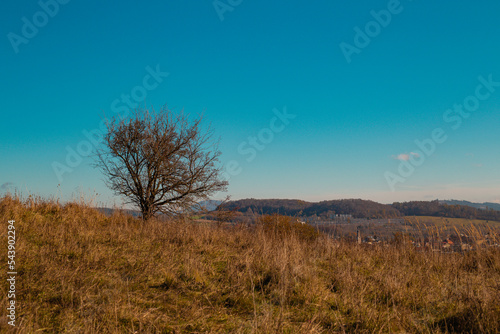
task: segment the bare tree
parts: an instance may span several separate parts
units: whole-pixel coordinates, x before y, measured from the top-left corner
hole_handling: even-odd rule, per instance
[[[202,116],[192,122],[184,113],[175,115],[165,107],[158,112],[140,109],[135,110],[129,119],[120,119],[116,117],[107,122],[107,131],[104,137],[104,146],[96,150],[96,165],[106,176],[106,183],[115,194],[124,196],[141,210],[143,219],[148,220],[157,213],[176,214],[191,208],[200,200],[206,199],[214,193],[226,190],[228,183],[221,179],[221,168],[219,164],[220,153],[217,142],[212,140],[213,130],[209,127],[206,131],[202,129]]]

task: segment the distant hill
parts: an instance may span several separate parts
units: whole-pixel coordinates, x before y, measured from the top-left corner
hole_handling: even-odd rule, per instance
[[[500,211],[500,204],[498,203],[485,202],[483,203],[475,203],[467,201],[453,200],[441,200],[438,202],[443,203],[450,205],[460,205],[473,207],[479,209],[487,210],[488,209],[492,209],[498,211]]]
[[[113,215],[114,211],[118,210],[130,215],[134,217],[139,217],[141,216],[141,212],[137,210],[127,209],[116,209],[104,207],[98,207],[95,209],[108,216],[109,216]]]
[[[245,199],[241,200],[231,201],[223,204],[223,209],[234,210],[249,214],[272,214],[277,213],[285,215],[307,217],[316,216],[327,219],[330,219],[337,214],[349,214],[356,218],[391,218],[400,217],[401,213],[389,205],[382,204],[368,200],[352,199],[335,200],[318,202],[308,202],[300,200],[282,199]]]
[[[500,204],[492,203],[472,203],[467,201],[451,200],[396,202],[390,205],[383,204],[368,200],[356,199],[347,199],[316,202],[310,202],[294,199],[244,199],[224,202],[214,200],[201,201],[199,205],[209,211],[213,211],[219,206],[228,210],[238,211],[247,216],[251,216],[263,214],[277,214],[302,217],[315,217],[326,220],[332,219],[337,215],[350,215],[354,218],[394,218],[406,216],[426,216],[500,221]],[[111,215],[115,209],[107,208],[96,208],[107,215]],[[136,210],[123,210],[128,214],[138,217],[142,214]]]
[[[392,204],[393,207],[406,216],[427,216],[442,217],[457,218],[476,219],[500,221],[500,212],[492,209],[481,209],[467,205],[451,204],[444,203],[438,200],[432,201],[418,201],[404,202],[400,203],[398,202]]]
[[[222,202],[223,201],[217,200],[207,200],[205,201],[199,202],[198,205],[208,211],[212,211],[216,209]]]
[[[294,199],[243,199],[228,202],[221,205],[223,208],[229,210],[236,210],[248,216],[264,214],[272,214],[277,213],[290,216],[309,217],[317,217],[323,219],[331,219],[339,214],[346,215],[352,215],[353,218],[393,218],[405,216],[426,216],[473,219],[500,221],[500,210],[493,210],[494,205],[476,204],[480,207],[453,203],[466,203],[475,204],[464,201],[450,201],[450,204],[440,200],[428,201],[397,202],[390,205],[383,204],[372,201],[359,199],[349,199],[314,202],[310,202]]]
[[[204,209],[202,210],[212,211],[216,209],[222,202],[223,201],[215,200],[205,200],[207,201],[202,201],[198,203],[198,206],[193,206],[193,210],[197,210]],[[119,209],[117,210],[122,210],[127,214],[131,215],[135,217],[141,217],[142,215],[140,211],[141,210],[125,209]],[[116,209],[104,207],[98,207],[97,210],[108,216],[112,215]]]

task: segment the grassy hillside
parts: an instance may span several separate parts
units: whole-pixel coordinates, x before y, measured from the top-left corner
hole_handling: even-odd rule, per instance
[[[179,220],[167,222],[152,221],[144,223],[133,217],[118,213],[110,217],[81,204],[60,205],[56,203],[30,200],[24,202],[8,197],[0,199],[0,218],[5,232],[8,220],[14,219],[18,238],[16,248],[18,278],[17,287],[19,310],[18,333],[184,333],[193,332],[250,333],[415,332],[434,333],[455,332],[500,333],[500,250],[491,247],[463,254],[425,253],[401,246],[365,246],[344,242],[334,241],[318,234],[307,234],[291,225],[286,228],[272,228],[272,220],[252,228],[244,226],[222,226]],[[3,232],[0,239],[2,264],[7,262],[7,236]],[[4,306],[2,308],[0,331],[8,332]],[[7,304],[5,279],[2,284],[2,306]]]

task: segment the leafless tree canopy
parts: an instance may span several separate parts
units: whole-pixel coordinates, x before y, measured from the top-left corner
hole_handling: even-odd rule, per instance
[[[192,207],[200,200],[206,199],[213,193],[226,190],[227,182],[221,179],[221,168],[218,161],[220,154],[217,142],[213,141],[211,128],[203,132],[201,127],[202,117],[190,122],[188,117],[182,113],[175,115],[165,107],[158,112],[140,109],[135,110],[131,118],[120,120],[117,116],[107,123],[107,132],[104,137],[104,147],[97,150],[96,166],[102,170],[106,177],[106,183],[117,195],[121,195],[140,208],[144,221],[158,213],[175,214]]]

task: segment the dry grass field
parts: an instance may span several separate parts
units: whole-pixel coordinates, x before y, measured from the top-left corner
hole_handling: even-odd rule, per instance
[[[486,247],[464,253],[419,252],[409,246],[385,245],[368,246],[332,240],[305,227],[299,227],[283,217],[268,217],[261,223],[254,226],[228,226],[185,220],[144,222],[119,212],[106,216],[87,205],[74,203],[62,205],[55,202],[29,199],[24,201],[4,196],[0,201],[0,216],[3,231],[0,239],[2,263],[7,263],[7,238],[5,233],[8,220],[15,220],[16,231],[17,299],[17,325],[14,331],[8,326],[3,306],[0,327],[0,332],[39,333],[390,333],[500,333],[500,248]],[[2,306],[7,304],[7,282],[2,280]]]

